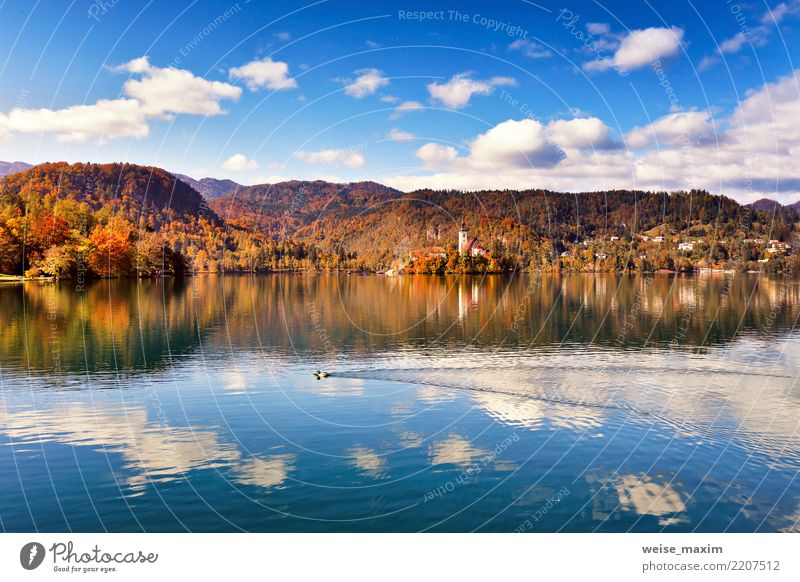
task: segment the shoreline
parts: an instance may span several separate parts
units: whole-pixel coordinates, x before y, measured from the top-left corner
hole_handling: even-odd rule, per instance
[[[648,271],[532,271],[528,270],[522,271],[493,272],[489,273],[479,272],[445,273],[400,273],[393,275],[387,275],[383,272],[361,271],[356,272],[336,271],[281,270],[281,271],[227,272],[210,272],[188,273],[179,278],[172,275],[157,277],[106,277],[83,279],[84,283],[100,281],[156,281],[188,279],[194,277],[217,276],[243,277],[276,275],[319,276],[330,275],[352,277],[384,277],[391,279],[402,277],[458,277],[463,276],[478,277],[504,277],[517,275],[578,276],[598,275],[617,276],[729,276],[755,275],[779,277],[793,277],[793,273],[784,271],[777,272],[716,270],[706,271],[670,271],[666,270]],[[34,277],[0,274],[0,283],[52,283],[76,281],[77,278]]]

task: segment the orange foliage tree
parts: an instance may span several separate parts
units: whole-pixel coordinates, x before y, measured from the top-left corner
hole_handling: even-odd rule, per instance
[[[132,249],[131,236],[132,230],[131,225],[122,219],[112,218],[107,225],[99,225],[94,228],[89,238],[88,251],[88,263],[90,268],[101,277],[121,277],[130,274],[132,267]]]

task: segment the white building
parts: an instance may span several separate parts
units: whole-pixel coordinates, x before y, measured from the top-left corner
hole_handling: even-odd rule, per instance
[[[462,220],[462,224],[458,234],[458,251],[460,256],[468,252],[469,246],[469,242],[468,233],[465,226],[464,222]]]
[[[470,250],[473,257],[485,256],[487,253],[486,249],[485,249],[480,245],[476,243],[476,244],[472,245]]]

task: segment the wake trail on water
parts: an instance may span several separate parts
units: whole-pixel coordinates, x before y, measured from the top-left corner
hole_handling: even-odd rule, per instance
[[[382,370],[367,369],[363,370],[352,370],[334,375],[334,377],[407,383],[437,389],[462,391],[506,397],[524,401],[532,401],[559,406],[594,409],[600,411],[614,411],[637,417],[642,422],[658,423],[688,432],[698,432],[698,425],[689,421],[615,399],[611,393],[603,395],[602,390],[582,390],[591,397],[572,397],[552,393],[557,391],[561,392],[565,390],[575,392],[576,387],[551,382],[551,387],[543,387],[544,381],[540,382],[540,387],[525,391],[505,389],[497,386],[472,384],[465,382],[455,382],[442,379],[429,379],[418,377],[418,373],[426,374],[425,369],[388,369]],[[437,368],[430,368],[426,372],[452,372],[452,370],[444,370]],[[508,375],[509,369],[503,370]],[[492,369],[481,369],[485,371]]]
[[[533,400],[556,404],[606,409],[606,408],[629,411],[646,416],[652,416],[651,412],[638,410],[633,407],[609,402],[594,402],[582,400],[575,400],[543,395],[511,391],[488,387],[462,385],[444,382],[432,382],[420,379],[412,379],[400,377],[396,375],[383,373],[375,370],[354,370],[343,373],[331,374],[338,378],[364,379],[408,383],[430,387],[475,392],[480,392],[512,397],[529,400]],[[401,371],[399,370],[386,370],[390,371]]]
[[[501,372],[532,370],[538,371],[573,372],[585,372],[590,374],[605,373],[638,375],[643,373],[656,374],[690,374],[694,376],[739,376],[769,379],[776,378],[795,380],[799,375],[772,373],[767,370],[748,371],[707,368],[691,368],[678,366],[672,367],[658,367],[641,366],[637,367],[625,366],[614,366],[596,367],[560,365],[552,366],[535,364],[528,366],[523,365],[497,366],[490,365],[477,367],[464,366],[458,367],[449,367],[377,368],[348,370],[335,374],[341,378],[350,373],[389,372],[395,371],[402,372],[451,371],[455,372],[482,371],[503,371]]]
[[[752,379],[768,381],[782,378],[782,382],[767,382],[768,390],[774,390],[773,398],[792,389],[793,376],[752,371],[724,371],[725,383],[712,381],[722,372],[716,369],[608,366],[587,367],[565,366],[517,366],[388,368],[349,369],[333,373],[331,377],[404,383],[434,389],[471,392],[568,407],[579,407],[603,411],[614,411],[636,417],[638,421],[669,426],[676,430],[712,439],[726,440],[743,429],[736,423],[731,422],[731,398],[753,391]],[[735,375],[747,380],[739,387],[728,380]],[[750,411],[757,416],[768,416],[769,410]],[[762,407],[772,407],[767,403],[762,403]]]

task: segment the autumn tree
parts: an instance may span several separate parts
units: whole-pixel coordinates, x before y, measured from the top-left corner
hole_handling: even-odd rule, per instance
[[[66,278],[70,276],[75,272],[77,265],[77,251],[73,245],[65,244],[67,245],[51,246],[46,250],[43,257],[35,265],[43,274],[55,277],[57,279]]]
[[[153,276],[166,271],[166,262],[165,243],[163,239],[159,234],[155,233],[146,232],[136,241],[135,248],[135,269],[140,276]]]
[[[0,273],[7,274],[21,274],[22,254],[22,244],[10,229],[4,226],[0,225]]]
[[[102,277],[121,277],[130,274],[132,264],[131,225],[123,219],[113,218],[105,225],[99,225],[94,228],[89,238],[88,251],[88,265],[96,274]]]

